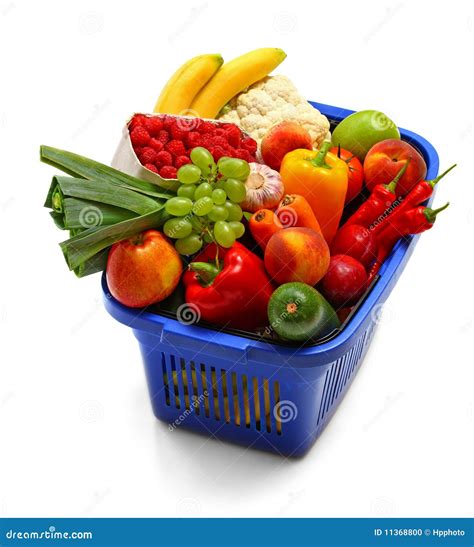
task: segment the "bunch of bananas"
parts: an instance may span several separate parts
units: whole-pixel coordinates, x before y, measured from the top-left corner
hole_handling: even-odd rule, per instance
[[[286,55],[284,51],[278,48],[260,48],[247,53],[224,64],[222,56],[218,54],[205,54],[194,57],[181,66],[173,75],[163,89],[153,111],[161,113],[198,116],[204,118],[215,118],[223,107],[237,94],[269,74],[285,59]]]

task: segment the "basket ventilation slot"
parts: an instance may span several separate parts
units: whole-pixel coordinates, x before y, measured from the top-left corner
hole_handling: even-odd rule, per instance
[[[350,350],[330,366],[325,375],[323,390],[318,416],[318,425],[324,418],[334,404],[338,400],[339,396],[355,371],[365,346],[365,342],[366,334],[364,333]]]
[[[282,434],[282,421],[279,413],[272,410],[280,403],[280,387],[279,382],[273,382],[266,378],[260,378],[243,375],[227,370],[185,360],[162,352],[162,359],[163,391],[166,405],[182,411],[189,411],[201,417],[224,422],[231,425],[253,429],[266,433]]]

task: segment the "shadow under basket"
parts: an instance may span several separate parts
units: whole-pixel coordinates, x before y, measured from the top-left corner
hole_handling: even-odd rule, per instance
[[[123,306],[110,295],[104,274],[102,279],[105,307],[114,318],[132,328],[139,343],[144,363],[153,412],[157,418],[170,424],[172,429],[187,428],[205,435],[286,456],[300,456],[307,452],[331,418],[352,382],[362,362],[373,336],[383,305],[398,279],[415,246],[419,235],[400,240],[382,267],[377,280],[356,310],[335,337],[314,345],[297,348],[242,336],[232,332],[214,330],[197,325],[187,325],[170,316]],[[400,129],[402,139],[410,143],[423,155],[428,167],[427,180],[435,178],[438,172],[438,156],[432,145],[423,138],[407,130]],[[349,115],[352,111],[317,103],[311,103],[327,116],[333,126]]]

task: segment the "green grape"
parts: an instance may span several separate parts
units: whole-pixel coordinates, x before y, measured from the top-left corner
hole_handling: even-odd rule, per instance
[[[236,203],[240,203],[245,199],[246,195],[246,186],[240,181],[236,179],[230,178],[224,181],[224,188],[227,194],[228,198],[232,201]]]
[[[224,163],[230,159],[234,159],[228,156],[223,156],[218,160],[217,165],[217,166],[220,172],[220,168],[222,165]]]
[[[245,232],[245,226],[240,222],[236,221],[232,221],[228,223],[233,231],[236,239],[242,237]]]
[[[178,239],[175,243],[175,247],[178,252],[182,255],[191,255],[195,253],[201,249],[203,242],[201,238],[198,234],[192,234],[182,239]]]
[[[182,185],[178,188],[177,192],[177,196],[182,197],[188,198],[192,200],[194,200],[194,196],[196,188],[197,188],[196,185],[192,184],[188,184],[186,185]]]
[[[164,233],[169,237],[174,239],[178,239],[186,237],[190,235],[193,229],[193,227],[190,221],[187,217],[176,217],[172,218],[165,222],[163,229]]]
[[[207,215],[210,220],[214,222],[227,219],[229,215],[228,211],[224,205],[214,205],[211,211]]]
[[[212,193],[212,197],[214,204],[218,205],[222,205],[226,202],[227,196],[225,190],[219,188],[215,188]]]
[[[229,201],[227,201],[224,205],[228,211],[229,212],[228,221],[238,221],[242,220],[243,212],[241,208],[238,204],[233,203]]]
[[[194,147],[190,154],[190,158],[194,165],[198,167],[201,171],[204,176],[207,176],[216,169],[216,166],[213,158],[210,152],[206,149],[202,147]]]
[[[212,194],[212,187],[210,183],[204,182],[199,185],[196,190],[195,193],[194,199],[197,200],[203,197],[210,197]]]
[[[193,184],[199,181],[202,173],[200,168],[196,165],[186,164],[179,168],[177,172],[177,177],[179,182],[183,184]]]
[[[191,212],[193,206],[193,202],[189,198],[183,197],[173,197],[166,202],[165,209],[168,214],[175,216],[184,216]]]
[[[217,243],[223,247],[230,248],[234,243],[236,238],[234,232],[228,222],[222,221],[216,221],[214,228],[214,235]]]
[[[205,216],[211,211],[214,205],[211,198],[206,196],[201,198],[195,202],[192,209],[195,215],[200,217]]]
[[[208,243],[212,243],[213,242],[213,238],[211,234],[206,232],[203,237],[204,241],[204,242]]]
[[[222,178],[218,180],[213,185],[215,189],[222,190],[225,192],[224,183],[225,183],[225,179],[222,179]]]
[[[201,233],[203,228],[203,224],[201,220],[198,216],[192,215],[190,215],[190,220],[192,227],[193,231],[199,234]]]
[[[219,171],[224,177],[229,178],[233,178],[241,180],[246,180],[250,173],[250,168],[249,164],[245,160],[234,158],[226,158],[228,159],[221,158],[222,162],[218,166]]]

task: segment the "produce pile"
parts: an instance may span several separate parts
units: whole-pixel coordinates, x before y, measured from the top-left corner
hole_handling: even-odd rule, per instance
[[[124,129],[125,138],[111,167],[73,153],[42,145],[40,159],[68,174],[53,177],[45,203],[57,227],[69,231],[70,237],[60,245],[69,268],[82,277],[105,269],[110,293],[124,305],[137,308],[150,306],[156,311],[190,307],[198,319],[219,329],[233,328],[289,343],[313,342],[336,332],[373,283],[399,239],[428,230],[448,204],[434,210],[424,205],[438,182],[453,166],[430,182],[425,180],[427,169],[422,155],[410,144],[401,140],[398,128],[385,114],[374,110],[357,111],[338,124],[331,135],[329,121],[303,98],[287,76],[268,76],[287,57],[281,49],[263,47],[224,64],[221,55],[199,55],[181,66],[165,85],[152,114],[134,113]]]

